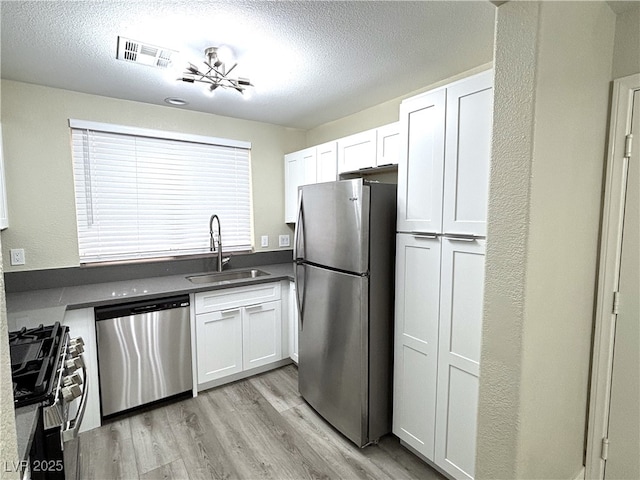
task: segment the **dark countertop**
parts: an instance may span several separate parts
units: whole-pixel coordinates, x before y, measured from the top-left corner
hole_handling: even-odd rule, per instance
[[[9,331],[24,326],[34,326],[63,321],[66,310],[94,307],[115,304],[136,300],[156,298],[176,294],[185,294],[293,279],[293,263],[280,263],[252,267],[268,273],[269,275],[253,278],[228,281],[217,283],[194,284],[187,280],[185,275],[174,275],[122,281],[90,284],[13,293],[8,293],[6,297]],[[38,417],[38,404],[16,409],[16,426],[19,460],[26,460]],[[246,270],[239,268],[224,271]],[[194,275],[212,272],[195,272]]]
[[[253,278],[227,281],[223,283],[193,284],[183,274],[103,283],[99,283],[14,293],[8,293],[6,297],[9,330],[28,325],[50,324],[63,319],[66,310],[111,305],[136,300],[158,298],[169,295],[194,293],[276,281],[293,279],[293,262],[251,267],[268,273],[269,275]],[[246,270],[242,268],[225,270],[225,271]],[[212,272],[194,272],[193,275]]]
[[[18,460],[22,461],[27,459],[40,413],[40,404],[36,404],[18,408],[15,410],[15,414],[17,438]]]

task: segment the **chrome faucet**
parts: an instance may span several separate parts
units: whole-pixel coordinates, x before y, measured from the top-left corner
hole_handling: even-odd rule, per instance
[[[219,217],[215,214],[210,217],[209,225],[210,233],[210,251],[213,253],[215,250],[217,254],[217,272],[222,272],[223,268],[223,264],[225,264],[229,261],[228,257],[224,263],[222,257],[222,252],[221,229]],[[217,251],[216,248],[216,243],[214,239],[213,222],[215,219],[217,223]]]

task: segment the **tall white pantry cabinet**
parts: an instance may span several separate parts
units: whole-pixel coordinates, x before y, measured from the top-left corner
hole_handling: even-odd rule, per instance
[[[398,168],[398,221],[396,283],[393,432],[406,444],[454,478],[474,478],[477,407],[484,271],[487,196],[493,104],[493,71],[487,71],[403,101],[400,108],[401,150]]]

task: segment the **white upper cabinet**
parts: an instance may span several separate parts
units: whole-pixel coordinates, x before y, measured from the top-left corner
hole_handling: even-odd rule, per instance
[[[486,236],[486,228],[488,180],[491,150],[492,116],[493,104],[492,71],[487,71],[447,88],[447,100],[444,189],[443,222],[442,230],[445,234],[449,233]]]
[[[397,164],[399,156],[400,123],[397,122],[377,128],[369,130],[336,140],[285,155],[285,223],[293,223],[297,222],[298,186],[309,184],[335,181],[339,179],[338,174],[380,167],[384,167]]]
[[[302,185],[316,183],[317,169],[316,148],[312,147],[285,155],[284,159],[285,165],[285,223],[291,223],[296,222],[298,191],[298,187]]]
[[[376,167],[381,167],[393,165],[397,165],[399,156],[400,125],[399,121],[383,126],[376,129],[377,144],[376,153]]]
[[[372,129],[342,138],[337,141],[338,149],[338,173],[354,171],[367,168],[371,168],[375,166],[376,158],[376,130]]]
[[[290,223],[295,222],[297,203],[297,192],[298,186],[302,184],[303,173],[301,161],[299,163],[297,152],[286,154],[284,158],[285,180],[285,190],[284,194],[285,198],[285,222]]]
[[[400,122],[393,123],[342,138],[337,141],[338,153],[338,173],[354,172],[360,170],[394,165],[398,165],[399,152]]]
[[[316,151],[316,183],[335,181],[337,178],[337,143],[335,142],[329,142],[315,147]]]
[[[403,101],[400,110],[401,133],[400,158],[398,169],[398,231],[407,232],[485,236],[493,104],[492,71],[486,71],[450,85]]]
[[[444,159],[445,108],[446,90],[440,89],[402,102],[400,109],[400,155],[398,167],[398,209],[397,214],[398,232],[441,233]]]
[[[8,227],[8,216],[6,194],[6,185],[4,164],[3,155],[2,127],[0,124],[0,230],[4,229]]]

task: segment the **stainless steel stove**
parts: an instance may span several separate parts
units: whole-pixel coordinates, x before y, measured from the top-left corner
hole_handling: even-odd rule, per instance
[[[65,441],[76,439],[85,409],[88,389],[86,381],[87,377],[83,358],[84,344],[81,338],[70,339],[68,328],[57,322],[47,326],[41,325],[35,328],[25,328],[9,333],[9,339],[15,408],[19,408],[36,404],[42,410],[30,452],[31,479],[56,479],[73,478],[72,472],[65,471]]]

